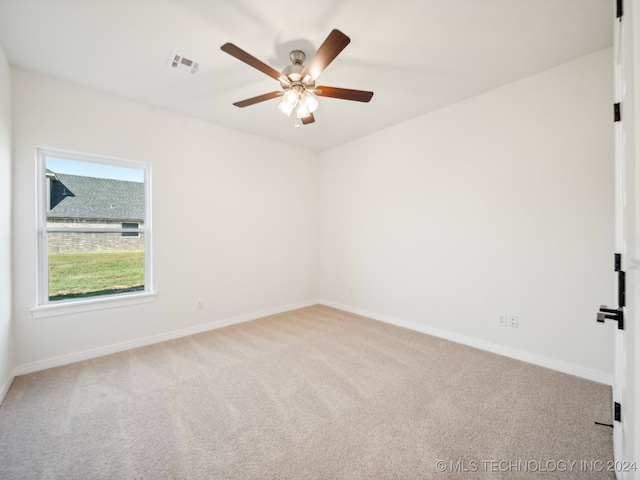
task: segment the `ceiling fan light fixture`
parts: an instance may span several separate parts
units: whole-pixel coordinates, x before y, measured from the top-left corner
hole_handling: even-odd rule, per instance
[[[297,91],[292,89],[287,89],[284,95],[283,101],[285,101],[295,106],[299,99],[299,95]]]
[[[297,105],[296,114],[297,118],[303,118],[308,117],[311,113],[311,112],[305,103],[301,102]]]
[[[284,97],[278,106],[278,109],[285,114],[285,115],[290,116],[294,109],[296,105],[296,103],[292,103],[286,100]]]
[[[305,106],[306,106],[310,113],[313,113],[318,107],[318,101],[315,97],[315,96],[308,92],[306,92],[303,96],[302,100]]]

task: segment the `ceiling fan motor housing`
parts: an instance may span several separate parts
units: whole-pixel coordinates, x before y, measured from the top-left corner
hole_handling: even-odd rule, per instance
[[[300,50],[295,50],[290,53],[290,57],[291,61],[294,65],[301,65],[305,62],[306,56],[304,52]]]
[[[305,53],[300,50],[295,50],[290,53],[290,58],[293,64],[284,68],[281,73],[289,79],[291,83],[287,84],[281,81],[280,83],[282,88],[286,90],[290,88],[296,90],[301,93],[308,89],[315,89],[315,83],[309,75],[305,82],[302,78],[301,73],[304,68],[303,64],[306,58]]]

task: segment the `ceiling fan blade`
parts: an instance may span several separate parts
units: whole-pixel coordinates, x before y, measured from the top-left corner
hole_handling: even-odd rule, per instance
[[[269,66],[233,44],[229,43],[226,43],[219,48],[223,51],[254,68],[279,81],[283,81],[284,83],[289,84],[289,80],[280,72]]]
[[[313,113],[311,113],[306,117],[304,117],[300,120],[302,120],[302,124],[305,125],[310,124],[315,122],[315,119]]]
[[[242,101],[236,102],[232,105],[234,105],[241,108],[245,107],[281,96],[285,93],[281,91],[272,92],[258,96],[247,99]]]
[[[305,78],[308,73],[314,81],[322,72],[337,56],[350,42],[350,38],[335,28],[325,40],[314,55],[301,72],[301,78]]]
[[[325,86],[319,86],[315,88],[315,94],[319,96],[329,97],[362,102],[369,102],[373,96],[373,92],[367,91],[349,89]]]

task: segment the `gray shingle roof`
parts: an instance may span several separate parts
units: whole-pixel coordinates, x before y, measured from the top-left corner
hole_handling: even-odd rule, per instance
[[[101,219],[127,221],[127,220],[144,221],[145,204],[144,183],[55,173],[57,180],[51,180],[50,187],[50,210],[47,215],[50,218]]]

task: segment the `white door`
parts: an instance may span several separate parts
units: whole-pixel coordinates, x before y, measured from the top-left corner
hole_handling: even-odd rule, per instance
[[[622,109],[624,93],[624,83],[623,56],[625,48],[623,39],[624,27],[621,17],[616,17],[614,27],[614,103],[619,106],[620,120],[614,122],[615,141],[615,190],[616,194],[615,203],[615,247],[620,256],[619,269],[624,273],[626,281],[627,254],[624,235],[625,231],[625,203],[626,195],[625,176],[624,125],[622,121]],[[624,330],[616,327],[614,338],[614,374],[613,385],[614,419],[620,413],[620,418],[614,420],[614,457],[616,461],[623,458],[624,425],[622,421],[621,408],[624,389],[624,364],[625,360],[624,347]],[[619,306],[618,291],[621,287],[619,277],[616,282],[616,297]],[[627,308],[622,308],[622,313],[626,313]],[[619,411],[615,412],[618,405]]]
[[[640,460],[638,453],[640,446],[638,413],[634,407],[640,400],[635,397],[638,390],[637,371],[639,363],[635,353],[640,294],[640,236],[636,232],[640,224],[636,217],[640,216],[640,189],[636,186],[640,177],[640,165],[635,127],[639,110],[636,98],[640,93],[635,91],[640,83],[640,65],[634,54],[634,45],[637,50],[640,43],[640,0],[615,1],[617,14],[622,16],[615,19],[614,30],[614,102],[619,103],[620,119],[614,123],[615,142],[616,196],[615,202],[616,216],[616,249],[621,255],[620,269],[625,272],[626,296],[622,310],[624,317],[624,329],[615,328],[613,401],[619,405],[619,418],[614,421],[614,451],[617,478],[624,480],[636,478],[640,475]]]

